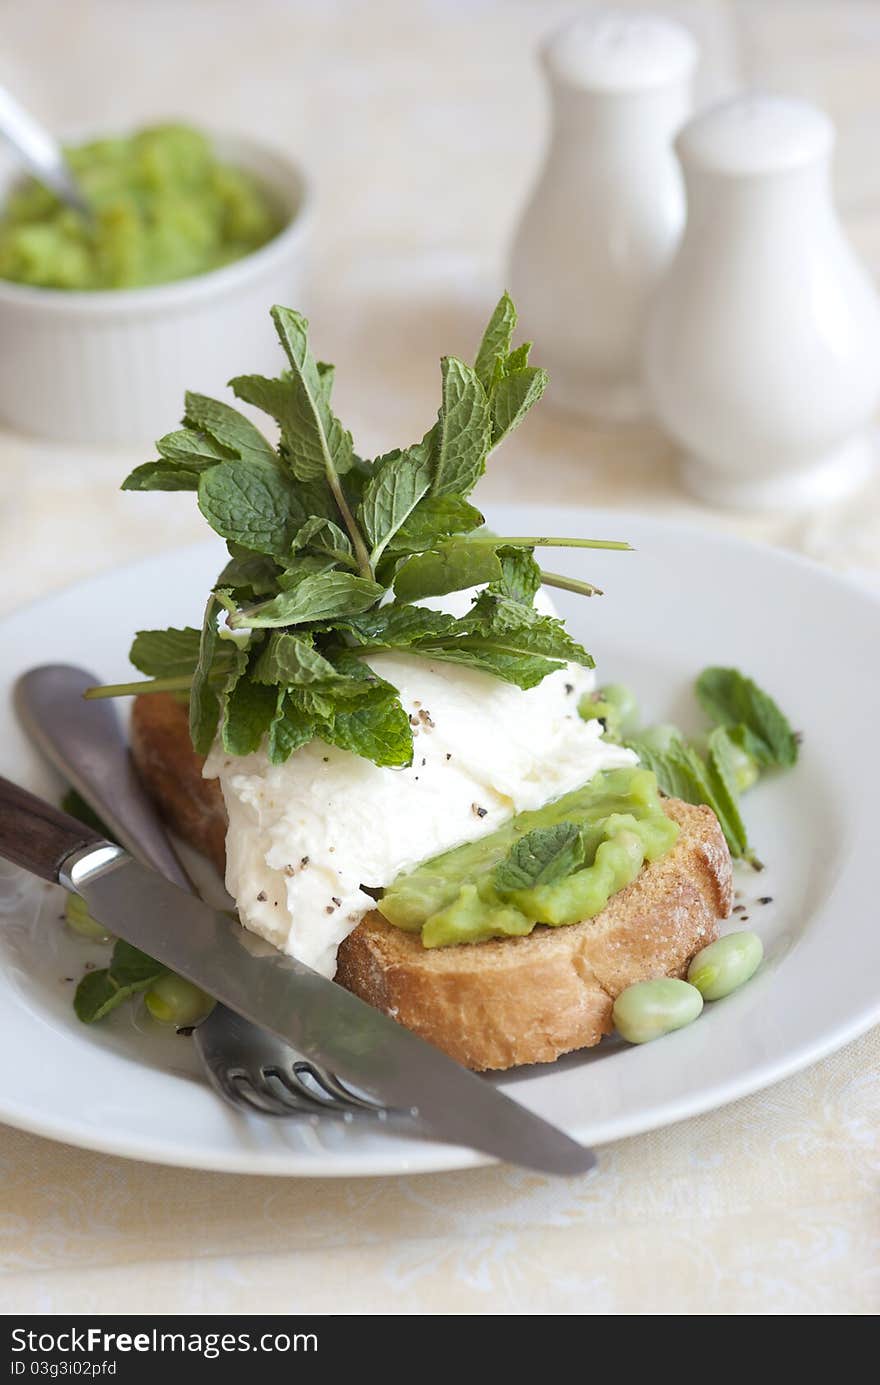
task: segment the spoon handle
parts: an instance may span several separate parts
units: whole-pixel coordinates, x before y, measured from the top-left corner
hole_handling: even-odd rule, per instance
[[[88,216],[90,210],[80,191],[58,142],[30,113],[26,111],[4,87],[0,86],[0,131],[17,151],[20,157],[38,180],[50,188],[65,202]]]
[[[154,868],[179,887],[191,891],[193,886],[170,844],[156,810],[138,778],[116,710],[109,701],[86,701],[81,694],[101,680],[82,668],[60,664],[40,666],[28,671],[17,680],[14,690],[14,705],[19,721],[29,738],[99,815],[113,835],[133,856]]]

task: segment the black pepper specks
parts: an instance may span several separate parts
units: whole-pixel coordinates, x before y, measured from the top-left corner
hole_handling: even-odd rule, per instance
[[[447,752],[445,757],[447,762],[449,762],[452,758],[452,754],[451,752]]]
[[[337,908],[341,906],[341,898],[336,897],[332,897],[332,902]]]
[[[764,896],[758,898],[758,903],[762,905],[766,905],[773,902],[773,896]]]
[[[572,683],[566,682],[564,686],[567,695],[571,695],[574,691],[574,686]]]
[[[418,719],[426,729],[434,729],[435,724],[428,710],[423,708],[418,713]]]
[[[261,890],[257,896],[257,902],[264,902],[267,900],[267,896],[266,892]]]
[[[740,903],[733,906],[732,913],[743,914],[745,913],[746,906]]]
[[[300,859],[300,867],[305,868],[310,864],[310,858],[307,854]]]
[[[471,809],[475,816],[481,819],[487,815],[488,810],[484,807],[481,806],[476,803],[472,803]]]

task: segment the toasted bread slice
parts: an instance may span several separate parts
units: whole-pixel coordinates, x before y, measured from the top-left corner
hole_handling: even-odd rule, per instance
[[[717,919],[728,916],[732,901],[732,861],[712,810],[668,798],[664,809],[682,828],[677,844],[663,859],[648,866],[593,919],[560,928],[538,927],[529,936],[435,949],[424,949],[418,936],[395,928],[376,912],[369,913],[339,948],[337,981],[470,1068],[482,1070],[551,1061],[569,1051],[595,1045],[610,1029],[613,1000],[625,987],[643,979],[684,975],[693,954],[717,936]],[[136,698],[132,721],[132,748],[136,765],[170,826],[186,841],[209,856],[221,873],[225,868],[225,810],[218,782],[201,778],[202,761],[190,746],[185,707],[166,694]]]

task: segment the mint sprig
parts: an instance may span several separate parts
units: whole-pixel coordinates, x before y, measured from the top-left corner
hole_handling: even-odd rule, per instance
[[[798,756],[798,742],[789,722],[773,699],[751,679],[736,669],[713,666],[703,670],[696,682],[696,695],[705,713],[716,725],[726,728],[733,739],[753,756],[762,767],[790,767],[796,763]]]
[[[412,730],[395,688],[377,674],[368,660],[390,650],[471,668],[527,689],[570,661],[592,667],[591,657],[558,620],[538,613],[533,602],[541,582],[590,595],[598,591],[591,583],[542,571],[533,553],[547,545],[628,549],[627,543],[546,536],[495,536],[483,530],[483,517],[468,499],[494,449],[521,422],[546,389],[547,372],[529,365],[530,342],[513,347],[517,312],[505,293],[492,314],[472,365],[450,355],[441,361],[441,400],[436,421],[419,441],[364,462],[332,407],[333,368],[312,355],[306,319],[290,308],[274,307],[271,314],[288,366],[275,378],[243,374],[230,383],[237,397],[271,416],[280,431],[277,447],[235,407],[199,394],[187,394],[182,427],[159,440],[158,458],[135,469],[122,484],[128,490],[193,490],[205,520],[227,543],[230,557],[207,603],[202,630],[139,631],[131,651],[132,662],[149,680],[89,690],[92,697],[168,690],[188,696],[192,744],[204,755],[218,737],[229,754],[244,755],[264,744],[276,764],[315,737],[384,765],[406,765],[412,760]],[[456,618],[415,603],[472,587],[483,588],[466,615]]]
[[[74,1010],[79,1020],[85,1023],[93,1023],[103,1018],[132,996],[147,990],[161,977],[168,974],[168,969],[123,940],[118,940],[114,947],[109,967],[85,973],[78,985],[74,997]]]
[[[503,891],[527,889],[540,885],[551,884],[567,877],[583,865],[585,854],[582,828],[576,822],[564,821],[551,826],[534,828],[516,841],[506,856],[494,869],[493,877],[495,885]]]
[[[688,802],[710,806],[717,816],[732,855],[746,860],[757,869],[763,868],[750,843],[740,806],[740,794],[758,777],[758,771],[790,768],[798,761],[799,739],[773,697],[737,669],[713,666],[703,670],[694,683],[699,705],[714,724],[699,749],[674,728],[654,728],[665,733],[660,740],[649,728],[624,741],[655,774],[662,792]],[[581,714],[588,720],[600,704],[582,703]],[[608,730],[605,738],[615,738]]]

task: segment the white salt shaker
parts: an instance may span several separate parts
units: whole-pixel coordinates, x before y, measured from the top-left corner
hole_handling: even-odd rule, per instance
[[[575,19],[552,36],[541,53],[552,96],[553,126],[546,161],[514,242],[509,281],[522,320],[541,345],[541,356],[551,373],[549,400],[609,420],[625,420],[641,415],[640,347],[647,304],[676,247],[684,221],[684,192],[672,145],[673,136],[691,112],[691,78],[699,55],[694,38],[683,26],[656,14],[625,10],[601,10]]]
[[[691,492],[715,504],[773,509],[804,506],[835,498],[864,480],[874,461],[870,420],[880,398],[880,304],[874,288],[844,236],[832,204],[829,173],[834,127],[821,111],[801,101],[766,95],[745,95],[695,118],[676,141],[687,188],[688,222],[685,236],[652,311],[645,343],[645,383],[657,417],[683,449],[682,479]]]

